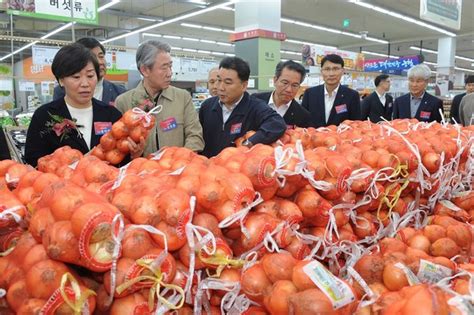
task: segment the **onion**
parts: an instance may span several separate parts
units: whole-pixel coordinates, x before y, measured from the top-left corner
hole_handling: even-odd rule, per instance
[[[440,238],[431,245],[430,251],[432,256],[442,256],[447,258],[451,258],[459,254],[461,249],[459,247],[452,239],[448,238]]]
[[[430,225],[428,225],[423,229],[423,233],[429,240],[432,243],[441,238],[446,237],[446,229],[442,226],[434,224]]]
[[[381,256],[377,254],[371,254],[369,255],[365,255],[360,258],[354,266],[354,268],[361,276],[367,283],[367,284],[378,283],[382,282],[382,279],[384,267],[384,262]]]
[[[270,280],[266,275],[264,270],[262,264],[258,263],[245,270],[242,274],[241,279],[241,283],[242,291],[251,299],[257,302],[262,302],[264,293],[272,284]]]
[[[274,283],[279,280],[292,280],[292,275],[293,269],[296,263],[296,261],[290,253],[284,252],[279,253],[268,254],[263,257],[262,261],[262,265],[265,272],[270,281]]]
[[[430,248],[431,244],[430,240],[425,236],[423,235],[416,235],[409,239],[408,244],[411,248],[418,249],[423,251],[427,253],[429,253]]]
[[[316,288],[316,286],[314,283],[303,270],[304,266],[309,263],[311,262],[309,261],[299,261],[295,266],[293,269],[292,277],[292,281],[299,291]]]
[[[396,267],[395,268],[395,264],[389,264],[385,266],[383,273],[383,282],[384,284],[387,288],[388,289],[392,291],[397,291],[404,287],[409,285],[408,281],[404,272],[404,271]]]
[[[289,312],[289,297],[297,292],[297,289],[291,281],[285,280],[280,280],[275,282],[265,298],[264,304],[268,311],[273,315],[287,315]]]

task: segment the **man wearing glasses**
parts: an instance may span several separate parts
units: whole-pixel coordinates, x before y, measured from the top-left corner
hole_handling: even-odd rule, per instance
[[[345,120],[359,120],[361,116],[360,100],[358,92],[340,84],[340,81],[344,72],[344,60],[339,56],[334,54],[330,54],[321,59],[321,71],[323,79],[325,83],[321,85],[310,88],[306,90],[303,97],[302,106],[310,112],[311,116],[311,126],[318,128],[330,125],[338,125]]]
[[[305,68],[300,64],[290,60],[285,62],[281,62],[277,64],[273,80],[275,88],[273,92],[256,93],[252,95],[263,100],[283,118],[289,128],[301,127],[305,128],[311,126],[311,117],[309,112],[304,108],[294,99],[306,74]]]

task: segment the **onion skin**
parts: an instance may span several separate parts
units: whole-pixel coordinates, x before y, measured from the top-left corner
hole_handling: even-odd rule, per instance
[[[293,269],[297,261],[294,259],[290,253],[283,252],[279,253],[269,254],[265,255],[262,260],[262,265],[265,272],[269,280],[273,283],[280,280],[292,280],[292,275]]]
[[[369,285],[375,283],[381,283],[383,279],[384,262],[381,256],[377,254],[370,255],[366,255],[360,258],[354,266],[354,268]]]
[[[432,243],[441,238],[446,237],[446,229],[442,226],[434,224],[430,225],[428,225],[423,229],[423,233],[429,240]]]
[[[316,286],[313,281],[309,278],[303,270],[304,266],[310,262],[308,261],[298,261],[293,269],[292,277],[292,281],[299,291],[304,291],[304,290],[316,288]]]
[[[430,251],[432,256],[442,256],[450,259],[455,256],[459,254],[461,250],[459,246],[452,239],[448,238],[441,238],[434,242],[431,246]]]
[[[404,271],[398,268],[393,264],[389,264],[384,268],[383,275],[383,282],[387,289],[391,291],[397,291],[403,288],[404,287],[409,285],[408,281],[404,272]]]
[[[264,304],[267,309],[273,315],[287,315],[289,312],[289,296],[298,292],[297,288],[294,285],[291,281],[285,280],[276,281],[266,295],[264,300]]]
[[[272,284],[270,280],[266,275],[264,270],[262,264],[255,264],[244,272],[243,273],[241,278],[241,282],[242,290],[249,298],[257,302],[262,302],[264,297],[265,292]]]
[[[411,248],[421,250],[427,253],[429,253],[430,248],[431,244],[430,240],[425,236],[423,235],[415,235],[409,240],[408,244]]]

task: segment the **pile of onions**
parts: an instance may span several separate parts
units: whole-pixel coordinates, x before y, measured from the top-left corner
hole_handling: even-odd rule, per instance
[[[128,137],[137,144],[146,139],[151,130],[155,125],[155,118],[153,115],[146,113],[138,113],[131,109],[130,109],[117,121],[113,124],[111,130],[106,133],[101,137],[99,145],[98,145],[92,149],[91,154],[114,165],[117,165],[130,153]]]
[[[94,293],[88,288],[77,274],[63,263],[50,259],[42,245],[37,243],[31,235],[27,232],[21,236],[12,252],[6,257],[0,257],[0,286],[8,291],[6,297],[9,307],[17,314],[57,314],[61,313],[68,314],[84,310],[86,300],[89,313],[95,310],[95,300]],[[64,298],[63,293],[69,298],[67,302]],[[72,309],[71,304],[77,309]]]

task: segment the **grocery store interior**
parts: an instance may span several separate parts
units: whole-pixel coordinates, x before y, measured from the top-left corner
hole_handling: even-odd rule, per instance
[[[474,88],[474,0],[48,0],[0,0],[0,133],[3,129],[9,160],[0,161],[0,314],[27,314],[333,314],[381,315],[386,314],[474,314],[474,97],[470,98],[471,127],[451,123],[453,98],[466,93],[468,83]],[[304,67],[306,74],[290,102],[301,104],[311,88],[325,84],[321,59],[334,53],[345,61],[340,84],[358,92],[359,102],[371,95],[396,99],[410,93],[408,72],[413,66],[426,65],[431,69],[425,92],[439,99],[443,118],[430,119],[436,109],[420,110],[417,115],[430,121],[401,120],[394,122],[347,121],[317,129],[286,122],[278,137],[257,146],[253,140],[274,133],[275,121],[241,133],[242,121],[227,126],[225,115],[222,127],[233,137],[225,146],[255,146],[247,151],[237,148],[208,148],[207,137],[220,144],[226,136],[207,128],[199,111],[203,103],[211,104],[208,75],[225,57],[240,57],[251,66],[246,91],[250,94],[276,90],[275,66],[291,59]],[[149,39],[170,44],[172,64],[171,85],[190,93],[200,134],[191,145],[184,134],[183,144],[153,153],[168,143],[163,133],[186,127],[181,114],[160,117],[144,113],[132,128],[124,122],[125,115],[110,122],[94,122],[97,150],[82,153],[64,145],[63,136],[79,130],[73,121],[52,115],[51,132],[60,148],[29,163],[25,155],[28,129],[36,109],[53,101],[58,85],[51,66],[59,49],[87,36],[105,46],[106,71],[104,79],[128,91],[144,85],[136,60],[138,46]],[[375,93],[377,76],[389,74],[390,90],[385,94]],[[333,116],[350,112],[349,102],[326,109],[326,123]],[[114,135],[117,122],[129,129],[124,137]],[[414,117],[413,106],[417,99],[412,93],[406,104]],[[105,136],[114,141],[107,150]],[[81,140],[87,151],[94,146]],[[131,140],[133,127],[139,134]],[[80,141],[71,136],[68,143]],[[45,278],[46,270],[55,276]]]

